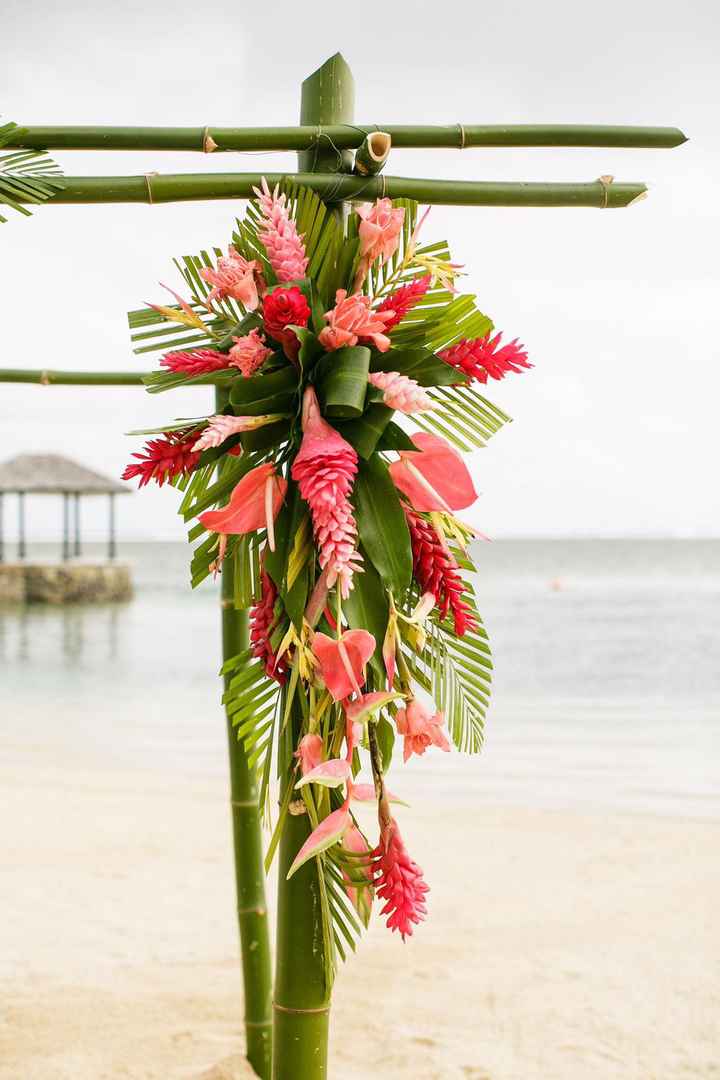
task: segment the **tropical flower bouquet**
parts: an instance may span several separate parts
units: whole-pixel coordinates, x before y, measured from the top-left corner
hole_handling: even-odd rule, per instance
[[[169,306],[152,305],[130,316],[140,351],[164,348],[159,370],[146,379],[150,392],[209,381],[218,386],[223,407],[213,416],[164,424],[128,467],[124,477],[173,484],[184,491],[180,512],[193,523],[192,584],[233,566],[236,607],[250,609],[250,649],[226,662],[226,704],[259,778],[261,804],[268,808],[273,761],[280,779],[279,805],[269,846],[268,865],[289,819],[306,815],[306,839],[293,853],[286,877],[316,858],[328,965],[369,916],[375,898],[390,928],[406,938],[425,916],[428,888],[399,831],[385,777],[399,736],[405,762],[413,755],[480,750],[491,672],[490,651],[467,576],[474,568],[467,549],[474,532],[454,515],[474,503],[477,491],[460,453],[482,445],[509,418],[482,395],[478,386],[531,366],[517,341],[505,345],[471,298],[456,291],[460,272],[443,241],[421,246],[415,203],[384,198],[343,215],[293,183],[271,192],[264,180],[227,249],[177,261],[190,295]],[[360,803],[377,805],[378,832],[367,836],[355,815]]]

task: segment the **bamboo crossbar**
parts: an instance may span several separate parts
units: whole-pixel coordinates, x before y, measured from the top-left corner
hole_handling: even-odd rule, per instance
[[[380,130],[390,133],[393,148],[418,148],[587,147],[625,148],[674,148],[687,141],[684,133],[676,127],[554,124],[548,125],[467,125],[455,123],[447,125],[340,124],[267,128],[185,127],[54,126],[34,125],[19,129],[17,142],[7,145],[19,148],[74,150],[141,150],[214,152],[233,151],[310,151],[316,148],[357,149],[369,133]]]
[[[44,385],[105,386],[142,385],[143,376],[150,373],[144,372],[91,372],[60,370],[36,369],[0,369],[0,383],[28,383]]]
[[[606,178],[587,183],[558,183],[439,180],[389,176],[359,177],[347,174],[301,173],[263,173],[149,174],[134,176],[65,177],[63,188],[46,201],[45,205],[95,203],[163,203],[181,201],[241,198],[250,198],[264,175],[271,185],[289,179],[311,188],[326,201],[363,200],[386,196],[412,198],[419,202],[450,205],[510,207],[584,207],[614,208],[625,207],[644,195],[647,189],[643,183],[610,183]]]

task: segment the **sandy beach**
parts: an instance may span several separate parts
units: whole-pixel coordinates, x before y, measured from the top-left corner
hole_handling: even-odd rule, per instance
[[[365,1080],[370,1076],[423,1080],[671,1080],[718,1076],[720,969],[718,827],[711,823],[627,815],[428,804],[401,811],[408,842],[432,886],[429,920],[405,946],[376,921],[355,958],[343,969],[335,987],[330,1074],[336,1080]],[[5,855],[2,870],[0,1077],[4,1080],[153,1080],[239,1077],[241,996],[236,951],[226,794],[223,783],[143,772],[80,770],[38,755],[36,767],[3,769]]]

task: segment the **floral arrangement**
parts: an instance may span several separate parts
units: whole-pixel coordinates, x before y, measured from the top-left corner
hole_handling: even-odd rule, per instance
[[[140,352],[163,348],[160,369],[146,379],[150,392],[210,381],[218,387],[223,406],[215,415],[163,425],[128,467],[123,477],[174,485],[185,491],[180,512],[193,523],[192,584],[233,565],[236,607],[250,607],[250,649],[226,663],[228,710],[260,779],[262,804],[267,805],[272,760],[276,758],[281,779],[280,805],[267,857],[271,861],[288,814],[309,814],[309,837],[295,854],[288,876],[314,857],[326,881],[324,913],[357,928],[357,917],[366,925],[375,898],[389,927],[406,938],[425,916],[427,885],[398,828],[385,778],[399,736],[405,762],[414,755],[479,750],[490,684],[491,656],[467,575],[475,570],[467,549],[474,532],[455,516],[478,497],[461,453],[483,445],[508,418],[478,388],[531,365],[517,340],[504,344],[490,321],[456,286],[461,273],[443,242],[420,245],[416,204],[384,198],[344,215],[325,206],[310,190],[288,184],[271,192],[264,181],[227,249],[185,258],[177,263],[191,296],[130,314]],[[378,835],[368,838],[354,812],[362,802],[377,804]]]

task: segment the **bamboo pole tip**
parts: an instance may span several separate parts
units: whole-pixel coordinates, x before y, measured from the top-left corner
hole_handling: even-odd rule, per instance
[[[389,133],[381,131],[369,133],[367,141],[368,152],[373,161],[380,163],[385,161],[390,152],[392,141]]]

